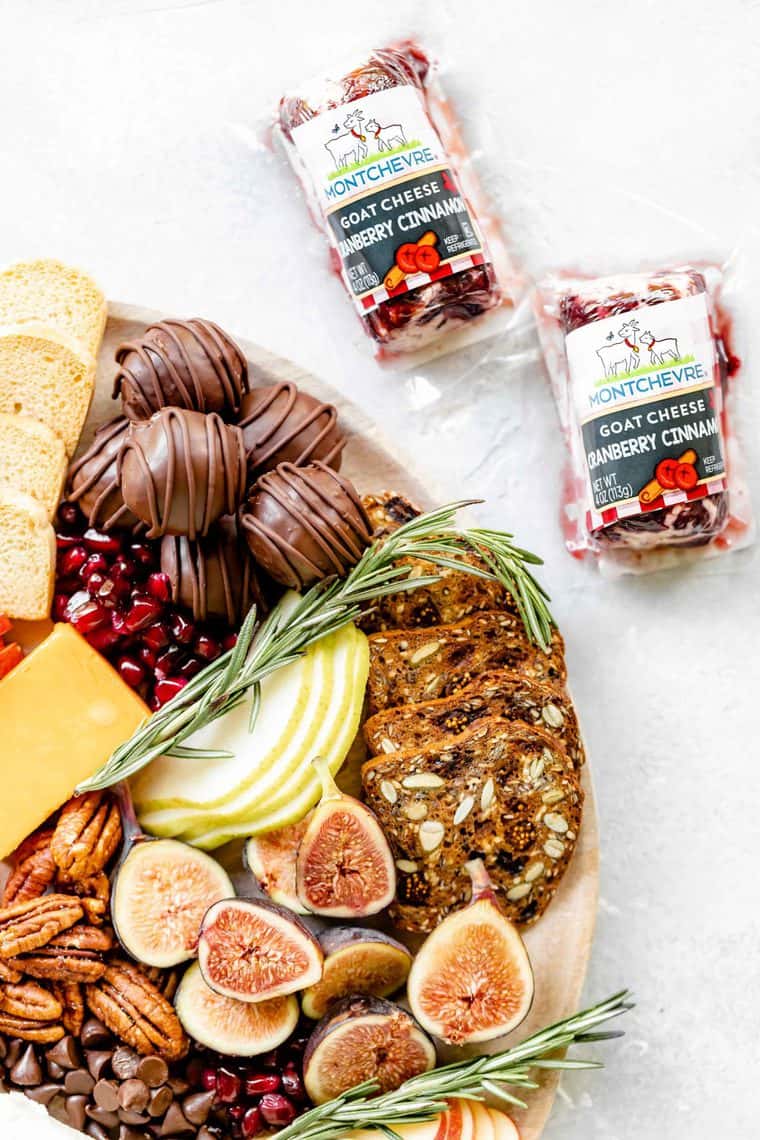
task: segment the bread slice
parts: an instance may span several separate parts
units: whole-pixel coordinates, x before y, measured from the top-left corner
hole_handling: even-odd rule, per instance
[[[29,494],[42,505],[50,521],[53,517],[60,499],[67,468],[67,456],[62,440],[47,426],[39,421],[20,414],[0,413],[0,488],[13,489]]]
[[[39,620],[49,616],[54,584],[56,550],[55,535],[44,507],[31,496],[15,490],[0,489],[0,612],[14,619]]]
[[[9,414],[24,414],[45,424],[61,438],[69,458],[75,450],[88,412],[94,388],[95,374],[95,358],[82,354],[76,342],[66,335],[48,326],[30,323],[0,328],[0,411]]]
[[[105,297],[95,282],[86,273],[55,260],[42,259],[12,264],[0,273],[0,325],[14,325],[20,323],[33,322],[48,325],[77,342],[84,355],[96,358],[104,333],[107,311]]]
[[[511,722],[518,721],[538,726],[550,733],[565,750],[574,767],[579,768],[585,760],[576,715],[571,701],[561,689],[552,684],[535,681],[508,670],[497,670],[479,675],[468,685],[452,696],[384,710],[365,722],[363,730],[368,749],[376,756],[407,749],[421,749],[442,736],[458,734],[486,716],[499,716]]]
[[[457,623],[426,628],[377,633],[369,636],[370,666],[368,682],[369,705],[371,714],[387,708],[445,697],[468,685],[476,675],[495,669],[509,669],[529,678],[564,683],[566,675],[563,640],[557,631],[553,633],[551,651],[547,654],[532,644],[519,617],[505,611],[489,611],[475,614]]]
[[[406,750],[370,760],[361,769],[365,798],[389,841],[398,870],[397,898],[389,913],[395,924],[408,931],[429,932],[449,913],[469,900],[470,882],[464,863],[473,858],[482,858],[508,917],[517,924],[531,924],[546,910],[570,861],[581,826],[583,793],[577,772],[555,738],[541,729],[492,717],[482,719],[458,736],[443,737],[420,750]]]

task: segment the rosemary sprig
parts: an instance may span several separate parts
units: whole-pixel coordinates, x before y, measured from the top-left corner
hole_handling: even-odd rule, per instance
[[[542,560],[514,545],[510,534],[487,529],[456,530],[455,513],[473,501],[459,501],[414,518],[379,543],[372,544],[344,579],[327,579],[310,589],[294,603],[290,595],[276,606],[257,631],[255,606],[246,617],[234,648],[205,667],[175,697],[143,723],[127,742],[118,747],[95,775],[77,787],[78,793],[105,788],[129,777],[163,753],[183,757],[202,753],[183,744],[192,734],[235,707],[250,693],[252,724],[258,707],[260,683],[265,676],[299,658],[312,644],[361,616],[363,604],[382,596],[415,589],[439,581],[438,574],[409,578],[411,567],[398,561],[407,557],[425,559],[441,567],[449,567],[504,584],[514,598],[530,639],[548,651],[553,621],[547,604],[548,597],[528,567],[540,564]],[[486,568],[466,561],[473,552],[481,557]],[[205,751],[210,760],[227,754]]]
[[[599,1061],[555,1055],[572,1045],[607,1040],[622,1036],[620,1032],[597,1031],[597,1027],[632,1008],[629,991],[621,991],[608,999],[536,1033],[517,1046],[504,1052],[460,1061],[411,1078],[395,1091],[375,1097],[377,1086],[371,1081],[359,1085],[340,1096],[307,1112],[278,1133],[278,1140],[326,1140],[356,1128],[374,1128],[392,1135],[392,1126],[429,1119],[446,1109],[447,1098],[483,1099],[487,1094],[502,1099],[509,1106],[525,1107],[525,1101],[503,1087],[531,1090],[538,1087],[529,1070],[595,1069],[603,1067]]]

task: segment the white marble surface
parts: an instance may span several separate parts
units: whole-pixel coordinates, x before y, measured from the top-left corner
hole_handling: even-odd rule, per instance
[[[447,63],[446,79],[514,247],[531,273],[561,262],[606,268],[745,249],[743,297],[748,314],[759,293],[758,246],[750,231],[760,190],[758,126],[760,6],[748,0],[637,0],[624,6],[590,0],[537,0],[523,5],[445,0],[400,6],[300,0],[270,3],[235,0],[0,0],[0,259],[40,253],[81,262],[101,280],[109,295],[183,315],[207,315],[322,374],[371,412],[443,493],[485,496],[484,518],[510,528],[547,559],[545,574],[568,645],[572,681],[593,758],[604,842],[599,926],[586,989],[589,1000],[629,984],[639,997],[624,1043],[609,1047],[606,1073],[568,1076],[547,1133],[548,1140],[705,1140],[758,1136],[758,1083],[757,731],[760,613],[757,549],[684,575],[608,583],[565,555],[557,527],[559,443],[543,370],[531,354],[515,369],[502,340],[403,377],[377,370],[338,285],[325,271],[322,238],[311,229],[289,171],[257,142],[260,123],[284,86],[359,45],[417,31]],[[745,440],[755,448],[758,423],[757,371],[746,374]],[[756,461],[751,482],[760,502]]]

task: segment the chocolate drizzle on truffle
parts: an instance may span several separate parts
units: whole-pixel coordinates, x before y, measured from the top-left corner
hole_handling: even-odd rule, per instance
[[[246,463],[242,432],[238,427],[226,424],[218,415],[165,407],[146,421],[131,423],[116,467],[125,502],[140,519],[149,525],[147,536],[151,539],[166,534],[185,535],[191,539],[204,535],[219,517],[236,511],[245,491]]]
[[[150,326],[139,340],[125,342],[116,350],[116,360],[120,367],[114,382],[114,398],[121,393],[124,415],[133,420],[146,419],[166,405],[202,412],[216,412],[227,418],[235,418],[239,412],[242,396],[249,388],[247,362],[241,350],[229,336],[214,323],[196,318],[186,321],[169,319]]]
[[[298,466],[317,461],[323,462],[336,470],[340,469],[342,451],[346,442],[337,425],[337,411],[333,405],[321,402],[307,393],[300,391],[293,382],[283,382],[266,387],[254,388],[244,396],[241,405],[239,426],[243,429],[250,470],[256,476],[284,462],[290,462]]]
[[[193,541],[181,536],[164,536],[161,546],[161,569],[170,579],[173,603],[185,606],[192,611],[195,620],[204,621],[210,618],[224,618],[229,626],[237,627],[254,602],[262,611],[263,601],[247,546],[240,540],[235,519],[231,517],[224,517],[214,526],[206,537]]]
[[[79,505],[91,526],[105,531],[115,527],[129,528],[138,526],[139,520],[125,504],[117,474],[117,461],[130,423],[124,416],[116,418],[98,429],[89,448],[70,468],[68,498]]]
[[[332,574],[343,575],[358,561],[371,540],[372,526],[356,490],[349,481],[321,462],[299,468],[291,463],[285,463],[258,479],[248,502],[240,511],[240,523],[255,561],[279,583],[299,590]]]

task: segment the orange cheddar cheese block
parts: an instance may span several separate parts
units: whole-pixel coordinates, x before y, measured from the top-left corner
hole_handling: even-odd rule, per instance
[[[4,858],[71,796],[77,784],[93,774],[119,744],[127,739],[150,712],[141,700],[121,679],[115,670],[68,624],[56,624],[52,633],[0,681],[0,723],[2,727],[2,759],[0,763],[0,858]]]

